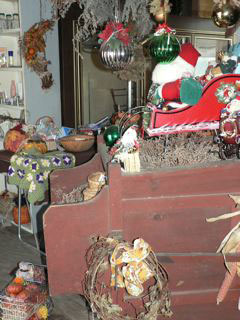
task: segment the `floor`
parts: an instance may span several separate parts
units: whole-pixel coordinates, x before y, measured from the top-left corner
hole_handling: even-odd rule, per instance
[[[41,264],[41,260],[40,255],[37,251],[28,246],[27,246],[20,241],[17,236],[17,228],[14,226],[4,228],[0,227],[0,288],[4,288],[5,285],[10,281],[12,277],[9,273],[16,268],[18,262],[22,261],[26,261],[31,262],[35,264]],[[69,296],[53,297],[54,306],[54,310],[48,320],[77,320],[85,320],[92,319],[89,314],[84,299],[77,295],[67,295]],[[33,242],[33,235],[23,232],[23,238],[30,243]]]

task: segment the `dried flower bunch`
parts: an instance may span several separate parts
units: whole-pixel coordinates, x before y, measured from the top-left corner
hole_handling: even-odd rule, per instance
[[[88,250],[86,257],[88,270],[86,273],[84,281],[84,294],[90,305],[93,312],[97,315],[98,319],[119,320],[123,319],[134,320],[147,319],[156,320],[161,315],[168,317],[172,315],[170,308],[170,299],[167,285],[168,283],[168,276],[164,268],[159,264],[155,255],[152,250],[144,260],[144,262],[154,275],[153,280],[148,288],[145,289],[141,296],[137,297],[140,303],[141,307],[137,306],[133,298],[128,299],[128,295],[125,288],[116,286],[117,287],[111,287],[111,268],[110,261],[111,261],[117,246],[132,248],[131,244],[124,241],[120,242],[112,238],[96,237],[92,239],[93,243]],[[134,311],[134,315],[126,314],[122,308],[125,304],[127,306],[131,305]],[[113,278],[118,281],[120,274],[113,273],[117,276]],[[120,269],[114,268],[115,272]]]
[[[210,161],[218,161],[219,159],[218,148],[217,144],[213,144],[213,137],[211,136],[204,135],[200,132],[198,133],[184,133],[176,135],[162,136],[157,139],[153,139],[145,140],[141,141],[140,152],[140,157],[141,167],[146,169],[159,168],[163,168],[179,166],[188,166],[206,163]]]
[[[25,61],[29,68],[40,76],[42,83],[42,89],[47,89],[51,87],[53,83],[52,74],[48,70],[48,66],[51,62],[46,59],[46,53],[45,51],[46,47],[46,43],[44,37],[47,32],[53,29],[54,24],[54,20],[44,20],[37,23],[35,23],[28,31],[24,33],[23,39],[20,42],[21,47]]]
[[[150,13],[151,13],[155,16],[159,11],[163,9],[165,13],[169,13],[171,10],[171,4],[169,4],[169,0],[152,0],[150,3]]]

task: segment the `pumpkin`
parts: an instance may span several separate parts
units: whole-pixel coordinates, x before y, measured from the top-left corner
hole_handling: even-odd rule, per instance
[[[4,146],[5,150],[11,151],[13,152],[17,152],[20,146],[27,137],[27,135],[23,130],[19,129],[10,129],[6,134],[4,138]]]
[[[29,214],[28,207],[26,205],[21,207],[21,224],[27,224],[31,222],[30,216]],[[18,224],[18,207],[14,207],[13,210],[13,219],[16,224]]]
[[[15,277],[13,281],[14,283],[23,285],[24,283],[24,278],[22,277]]]
[[[47,146],[45,142],[41,140],[29,140],[23,145],[22,150],[22,151],[29,152],[30,150],[34,150],[38,151],[43,154],[47,152],[48,150]]]
[[[12,283],[14,284],[9,284],[6,289],[7,294],[11,295],[12,294],[16,295],[20,293],[21,291],[22,293],[23,287],[23,286],[19,284],[16,284]]]
[[[30,295],[30,292],[24,289],[25,290],[23,290],[19,293],[16,295],[16,299],[23,301],[27,301],[25,300],[29,299]]]

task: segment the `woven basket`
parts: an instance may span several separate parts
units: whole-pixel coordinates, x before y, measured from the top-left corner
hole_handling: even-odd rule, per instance
[[[85,151],[89,149],[93,146],[95,138],[93,137],[95,136],[85,135],[70,135],[72,136],[67,136],[60,139],[59,140],[59,141],[63,148],[67,151],[74,152],[78,152]]]
[[[88,183],[90,188],[92,189],[96,189],[100,190],[101,188],[105,183],[105,178],[104,180],[105,174],[102,172],[97,172],[90,174],[88,177]]]

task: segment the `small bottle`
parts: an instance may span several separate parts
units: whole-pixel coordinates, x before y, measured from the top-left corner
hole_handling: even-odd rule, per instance
[[[6,17],[6,22],[7,26],[6,24],[7,28],[8,29],[12,29],[12,15],[11,14],[7,14]]]
[[[14,64],[13,55],[13,51],[8,51],[8,67],[12,67]]]
[[[12,25],[13,30],[14,29],[18,29],[20,27],[19,20],[19,14],[15,13],[13,14]]]
[[[16,96],[16,84],[15,80],[11,80],[10,90],[10,94],[11,98],[15,98]]]
[[[0,30],[4,30],[7,29],[6,22],[6,20],[5,13],[0,13]]]

